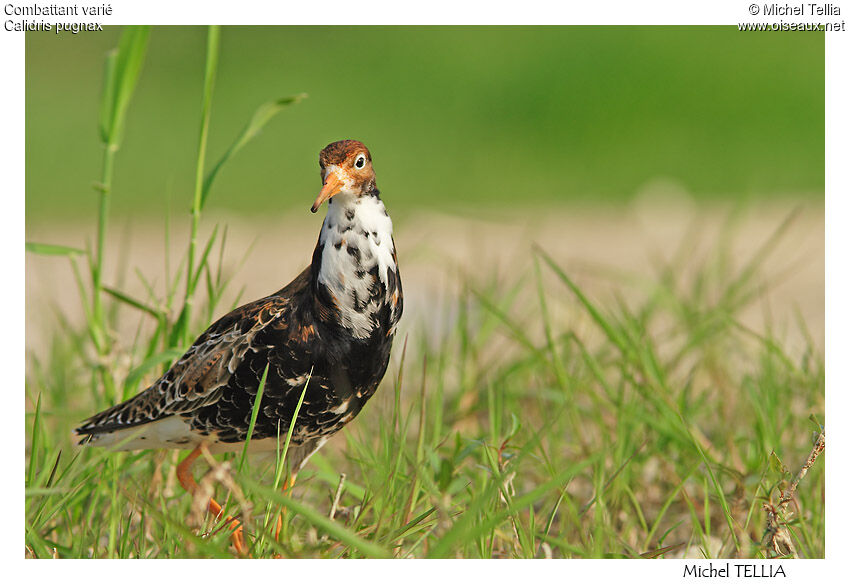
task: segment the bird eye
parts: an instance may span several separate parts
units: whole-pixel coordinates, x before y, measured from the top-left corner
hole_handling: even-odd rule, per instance
[[[364,154],[360,154],[355,161],[354,166],[359,169],[363,168],[365,165],[366,159]]]

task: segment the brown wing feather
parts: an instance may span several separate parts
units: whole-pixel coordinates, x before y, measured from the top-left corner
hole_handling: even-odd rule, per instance
[[[174,365],[155,383],[135,397],[91,417],[75,431],[79,434],[93,434],[127,428],[154,421],[171,415],[189,412],[214,403],[220,399],[222,390],[248,351],[259,331],[280,319],[294,296],[306,292],[310,278],[309,267],[285,288],[272,295],[242,306],[224,316],[209,327]]]

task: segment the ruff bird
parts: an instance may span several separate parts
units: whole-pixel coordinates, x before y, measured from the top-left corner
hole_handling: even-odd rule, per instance
[[[135,397],[90,417],[76,431],[84,443],[124,450],[164,448],[192,450],[178,467],[178,477],[184,488],[193,493],[198,490],[189,466],[205,449],[212,453],[241,450],[248,436],[253,407],[264,371],[268,371],[249,447],[250,452],[275,451],[295,419],[287,460],[293,476],[326,440],[354,419],[376,390],[387,369],[392,343],[402,313],[403,297],[391,220],[379,195],[369,150],[358,140],[342,140],[324,147],[319,157],[323,187],[310,210],[315,213],[325,201],[329,204],[310,265],[286,286],[275,293],[235,309],[212,324],[158,380]],[[237,552],[246,550],[238,521],[228,516]],[[221,515],[221,506],[212,498],[208,507],[213,516]],[[303,391],[305,397],[296,417],[294,412]]]

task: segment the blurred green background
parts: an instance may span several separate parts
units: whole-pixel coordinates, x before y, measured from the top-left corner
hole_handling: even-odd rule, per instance
[[[207,207],[245,215],[307,209],[319,187],[317,154],[326,143],[343,138],[361,138],[373,151],[379,184],[393,212],[429,207],[448,212],[468,213],[479,206],[627,200],[649,181],[662,177],[673,179],[697,197],[822,196],[824,188],[824,35],[813,34],[742,33],[727,27],[225,27],[212,113],[209,162],[215,162],[262,102],[306,91],[310,98],[278,115],[220,174]],[[119,27],[95,34],[26,33],[26,224],[94,217],[97,197],[91,186],[101,172],[97,124],[104,54],[118,42]],[[204,27],[156,27],[129,115],[124,142],[116,160],[113,213],[161,216],[169,206],[178,213],[189,209],[196,153],[205,45]]]

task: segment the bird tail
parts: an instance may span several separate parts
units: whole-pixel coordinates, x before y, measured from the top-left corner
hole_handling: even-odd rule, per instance
[[[100,435],[130,428],[157,420],[152,416],[140,415],[144,403],[148,401],[146,398],[147,390],[125,401],[100,412],[83,421],[81,425],[74,430],[75,434],[81,437],[79,444],[84,444],[92,442]]]

